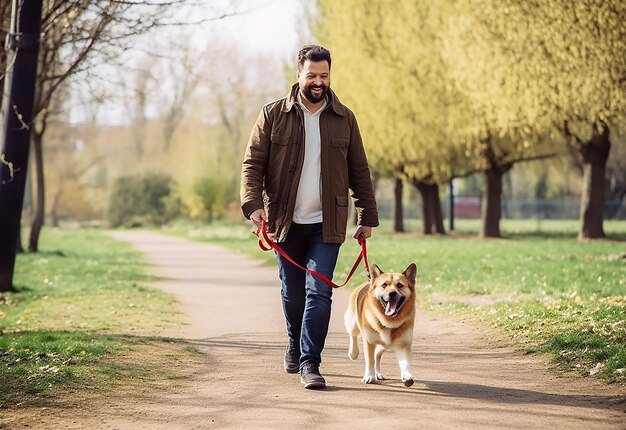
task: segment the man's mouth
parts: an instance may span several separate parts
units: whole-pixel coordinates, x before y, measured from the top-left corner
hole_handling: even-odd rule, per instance
[[[384,312],[386,316],[395,317],[399,312],[405,300],[405,296],[399,296],[401,297],[391,300],[386,300],[382,297],[380,298],[380,302],[383,308]]]

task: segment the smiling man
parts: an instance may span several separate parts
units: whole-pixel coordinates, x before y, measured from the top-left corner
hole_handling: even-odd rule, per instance
[[[373,227],[378,226],[378,215],[366,156],[355,116],[337,97],[330,87],[331,54],[322,46],[306,45],[298,54],[298,80],[288,96],[264,106],[253,128],[244,157],[241,178],[241,201],[243,214],[259,228],[264,219],[269,236],[298,264],[332,279],[340,247],[346,237],[349,189],[358,212],[358,226],[352,237],[371,237]],[[288,343],[284,356],[284,368],[289,373],[300,373],[301,381],[305,388],[323,388],[326,384],[319,371],[331,313],[332,288],[321,280],[296,267],[281,255],[277,254],[283,312],[286,320]]]

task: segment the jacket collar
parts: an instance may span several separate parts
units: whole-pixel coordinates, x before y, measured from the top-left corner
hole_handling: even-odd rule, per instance
[[[329,89],[328,96],[328,103],[325,109],[333,108],[334,112],[341,116],[345,116],[345,106],[341,103],[336,95],[331,88]],[[287,97],[282,110],[285,112],[289,112],[297,102],[297,96],[299,89],[299,84],[297,83],[293,85],[289,94]]]

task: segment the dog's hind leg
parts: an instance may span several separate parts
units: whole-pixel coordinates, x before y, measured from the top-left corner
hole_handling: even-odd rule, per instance
[[[359,351],[357,337],[355,336],[350,336],[349,354],[349,358],[352,360],[356,360],[357,359],[359,355]]]
[[[411,355],[411,351],[410,347],[406,347],[402,348],[396,348],[396,354],[401,372],[401,379],[405,386],[408,387],[412,386],[414,382],[413,376],[410,369]]]
[[[359,355],[359,350],[358,345],[357,338],[360,332],[354,313],[349,308],[344,315],[344,319],[346,330],[350,338],[349,351],[349,358],[352,360],[356,360]]]
[[[385,350],[385,349],[382,345],[378,345],[376,346],[375,355],[375,364],[374,362],[376,380],[383,380],[385,379],[381,372],[381,358]]]

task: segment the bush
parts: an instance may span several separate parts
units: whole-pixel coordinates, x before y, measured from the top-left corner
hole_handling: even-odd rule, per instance
[[[134,175],[122,176],[115,181],[109,200],[108,221],[112,227],[140,225],[146,224],[155,225],[161,225],[175,218],[178,206],[171,203],[175,198],[173,191],[174,183],[173,179],[167,175],[159,173],[150,173],[143,175]]]
[[[221,211],[223,211],[225,195],[227,194],[227,185],[224,180],[214,176],[208,175],[199,178],[194,182],[193,191],[206,215],[209,222],[212,222],[216,214],[220,214]]]

